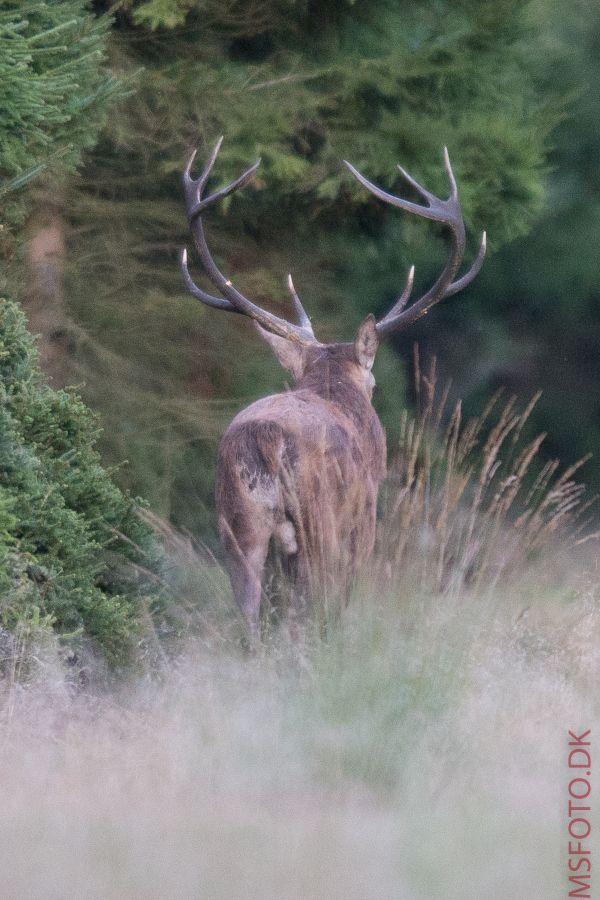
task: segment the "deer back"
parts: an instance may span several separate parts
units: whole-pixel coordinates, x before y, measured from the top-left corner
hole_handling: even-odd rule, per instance
[[[262,532],[287,535],[293,531],[297,552],[308,557],[312,570],[327,569],[330,574],[349,567],[352,574],[370,553],[374,542],[377,489],[385,471],[386,449],[384,432],[368,397],[345,373],[343,365],[335,365],[330,361],[300,380],[295,389],[259,400],[237,415],[223,436],[218,455],[216,500],[222,538],[226,544],[236,540],[242,553],[247,554]]]

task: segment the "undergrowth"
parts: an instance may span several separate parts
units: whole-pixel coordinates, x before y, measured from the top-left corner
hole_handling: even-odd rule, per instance
[[[444,603],[444,598],[493,592],[496,586],[535,581],[542,585],[556,577],[556,558],[567,559],[597,545],[600,532],[594,530],[593,505],[596,498],[587,496],[585,485],[575,478],[588,457],[562,469],[558,460],[543,461],[539,453],[545,434],[530,434],[529,419],[540,394],[520,406],[515,397],[493,396],[480,416],[464,421],[460,401],[449,407],[450,385],[438,384],[435,359],[423,370],[415,349],[416,414],[402,413],[399,444],[390,450],[389,474],[381,490],[376,549],[370,566],[355,585],[355,595],[385,596],[400,611],[415,593],[426,602]],[[145,512],[146,519],[159,536],[171,565],[164,584],[171,598],[162,633],[167,637],[195,633],[241,640],[244,632],[243,620],[233,602],[226,575],[211,551],[191,534],[178,531],[153,513]],[[326,636],[339,626],[340,600],[322,590],[313,597],[308,632]],[[278,628],[277,589],[268,575],[263,603],[263,636],[269,642]]]
[[[15,898],[83,897],[100,900],[161,900],[172,897],[364,900],[398,897],[402,900],[508,900],[525,895],[540,900],[566,893],[564,765],[567,729],[597,729],[600,622],[597,545],[586,521],[588,504],[570,469],[535,463],[540,439],[525,434],[531,403],[519,412],[514,400],[490,405],[483,418],[462,424],[458,405],[444,421],[447,392],[435,390],[435,369],[418,374],[418,415],[403,421],[401,446],[383,494],[377,553],[341,617],[327,619],[323,610],[302,640],[291,640],[284,628],[267,627],[262,644],[252,656],[244,650],[242,621],[233,604],[225,572],[205,547],[148,512],[145,517],[161,540],[169,565],[161,574],[169,610],[144,631],[145,668],[109,686],[104,668],[89,672],[85,691],[76,671],[65,672],[58,636],[37,642],[25,668],[15,653],[0,682],[0,863],[4,895]]]
[[[35,644],[57,633],[67,648],[95,647],[116,667],[133,660],[144,631],[144,618],[155,601],[159,554],[152,532],[140,518],[136,502],[117,487],[112,472],[103,467],[96,445],[99,431],[95,417],[74,392],[54,389],[46,383],[39,368],[33,339],[27,331],[25,317],[16,303],[0,298],[0,628],[14,637],[13,655],[35,658]],[[5,648],[4,658],[0,657],[0,670],[15,667]]]

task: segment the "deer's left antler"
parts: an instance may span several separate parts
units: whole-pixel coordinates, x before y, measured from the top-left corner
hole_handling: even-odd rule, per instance
[[[361,184],[382,201],[422,217],[442,223],[449,227],[451,234],[451,249],[446,265],[433,286],[421,297],[406,309],[412,289],[414,274],[414,266],[410,269],[404,290],[394,305],[376,327],[378,335],[382,338],[403,330],[429,311],[432,306],[466,287],[480,271],[486,251],[486,233],[483,232],[478,254],[470,268],[461,278],[454,280],[463,258],[465,249],[465,227],[458,196],[458,190],[447,149],[444,147],[444,160],[451,190],[447,200],[440,199],[427,190],[399,165],[398,169],[405,179],[423,199],[426,205],[415,203],[388,193],[367,179],[348,162],[344,161],[348,169]]]

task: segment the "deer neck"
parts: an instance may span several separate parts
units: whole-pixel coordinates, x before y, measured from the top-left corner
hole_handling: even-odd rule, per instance
[[[365,423],[377,415],[366,393],[343,371],[342,367],[333,363],[324,365],[303,375],[294,387],[294,391],[309,391],[322,399],[335,405],[361,429],[365,427]]]

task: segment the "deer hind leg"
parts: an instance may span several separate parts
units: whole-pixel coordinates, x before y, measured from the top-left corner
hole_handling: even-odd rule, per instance
[[[275,528],[274,536],[277,549],[282,559],[286,582],[285,591],[286,600],[283,621],[291,638],[298,643],[302,641],[310,592],[310,583],[306,552],[305,541],[300,527],[289,515],[279,521]]]
[[[226,551],[227,568],[235,600],[243,614],[252,640],[258,640],[260,633],[260,610],[262,594],[262,582],[272,529],[270,524],[259,525],[256,521],[244,523],[239,523],[233,528],[222,518],[220,524],[221,537]]]
[[[282,564],[282,572],[284,576],[284,582],[282,586],[284,601],[283,607],[284,611],[283,621],[287,624],[290,634],[294,631],[300,616],[298,592],[298,577],[301,556],[298,537],[295,524],[290,518],[282,517],[276,524],[273,536],[275,548]]]
[[[288,607],[287,616],[287,623],[290,634],[296,641],[301,641],[304,635],[310,592],[310,585],[309,568],[305,556],[299,553],[291,559],[290,571],[291,591],[291,601]]]

